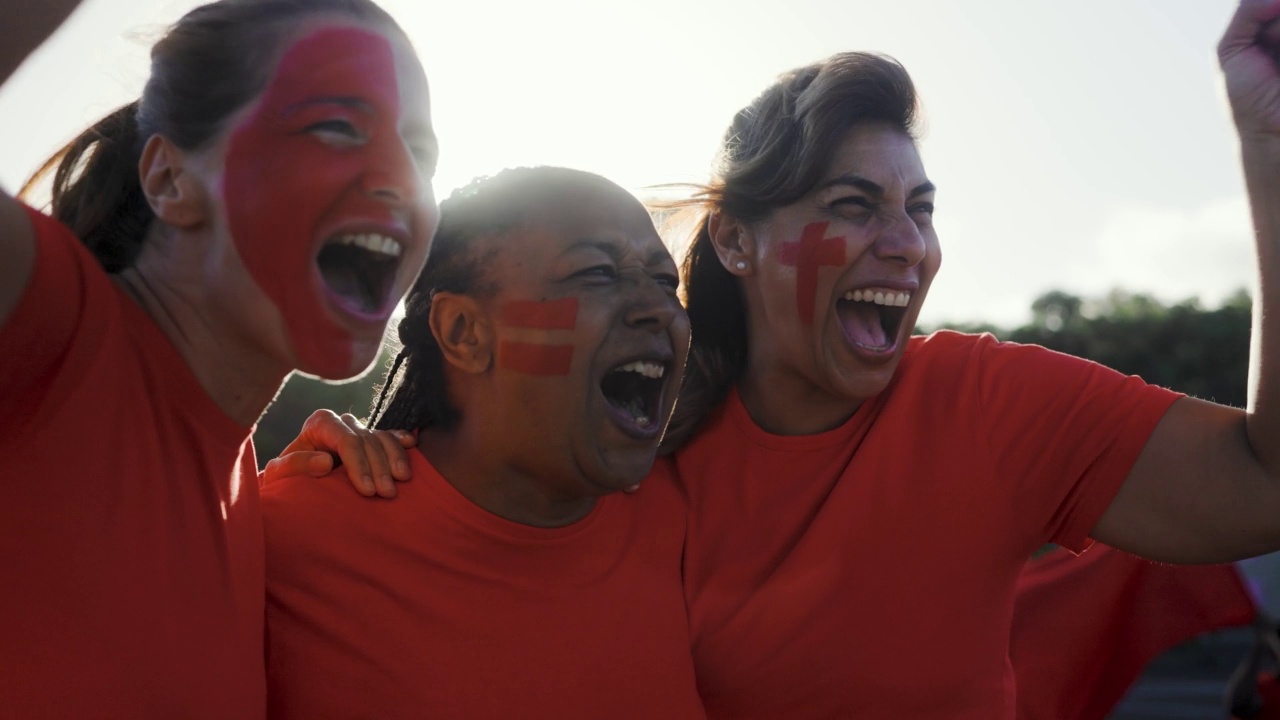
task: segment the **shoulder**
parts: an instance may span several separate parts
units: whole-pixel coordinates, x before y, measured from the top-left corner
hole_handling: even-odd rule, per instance
[[[1027,372],[1082,371],[1107,370],[1095,362],[1038,346],[1000,340],[988,333],[970,334],[943,330],[927,336],[912,337],[903,360],[902,372],[919,374],[921,370],[927,368],[931,374],[951,372],[955,374],[981,376],[1023,371]]]

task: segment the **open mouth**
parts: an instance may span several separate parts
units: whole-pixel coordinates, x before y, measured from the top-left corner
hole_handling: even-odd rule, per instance
[[[839,319],[847,337],[857,345],[870,350],[885,351],[895,346],[911,297],[911,293],[881,288],[866,288],[847,292],[837,303],[836,308]]]
[[[343,235],[332,238],[323,245],[317,259],[320,275],[326,287],[350,309],[360,313],[375,314],[386,310],[403,249],[399,241],[376,233]]]
[[[646,432],[657,429],[660,424],[661,400],[664,387],[664,377],[667,369],[665,363],[652,360],[637,360],[615,368],[606,374],[600,384],[603,395],[616,416],[639,431]]]

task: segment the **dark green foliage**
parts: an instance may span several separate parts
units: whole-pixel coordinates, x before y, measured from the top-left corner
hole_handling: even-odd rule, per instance
[[[1084,299],[1061,291],[1051,291],[1038,298],[1032,305],[1033,319],[1028,325],[1007,331],[988,325],[949,325],[945,327],[968,332],[991,332],[1001,339],[1034,344],[1093,360],[1127,374],[1139,375],[1149,382],[1205,399],[1242,408],[1246,401],[1251,301],[1242,289],[1217,309],[1206,310],[1194,299],[1168,306],[1148,295],[1126,293],[1118,290],[1099,300]]]
[[[290,378],[268,411],[259,421],[254,441],[260,467],[278,455],[281,450],[296,437],[307,417],[315,410],[324,408],[339,413],[349,412],[364,421],[369,415],[375,393],[390,365],[390,359],[385,350],[369,373],[357,380],[341,384],[333,384],[310,378],[295,375]]]

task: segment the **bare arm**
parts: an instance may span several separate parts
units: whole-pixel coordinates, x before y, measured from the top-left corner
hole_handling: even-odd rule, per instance
[[[6,81],[35,49],[39,47],[62,23],[80,3],[80,0],[43,0],[39,2],[16,2],[12,0],[3,0],[0,4],[0,12],[5,18],[4,42],[0,42],[0,82]],[[35,256],[34,234],[27,217],[15,199],[0,190],[0,328],[6,323],[24,292],[33,268]]]
[[[1280,72],[1275,53],[1280,47],[1280,5],[1271,0],[1243,0],[1219,45],[1219,57],[1241,144],[1241,157],[1252,213],[1259,270],[1259,291],[1255,300],[1250,363],[1249,409],[1240,410],[1191,399],[1178,400],[1158,425],[1117,496],[1095,528],[1095,539],[1156,560],[1190,563],[1233,560],[1280,549]]]

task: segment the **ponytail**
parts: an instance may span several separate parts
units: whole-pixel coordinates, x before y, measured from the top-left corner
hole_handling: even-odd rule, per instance
[[[36,186],[52,173],[51,215],[69,227],[93,254],[107,273],[116,273],[131,266],[140,254],[146,232],[154,216],[142,190],[138,174],[138,165],[142,147],[137,117],[139,103],[135,101],[116,110],[79,135],[50,158],[22,187],[19,197],[29,202]]]

